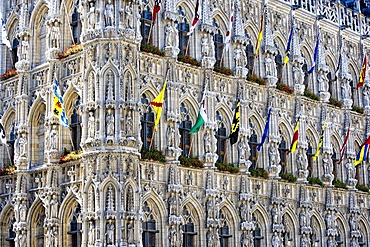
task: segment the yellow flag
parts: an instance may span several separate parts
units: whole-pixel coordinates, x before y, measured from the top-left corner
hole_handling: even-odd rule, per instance
[[[156,114],[155,119],[155,124],[154,128],[155,132],[157,130],[157,126],[160,120],[161,115],[163,107],[164,99],[164,95],[166,87],[166,82],[167,84],[166,80],[165,82],[162,89],[156,98],[150,103],[153,107],[155,114]]]
[[[322,127],[322,131],[317,147],[316,152],[313,158],[313,161],[317,161],[316,160],[319,155],[321,147],[323,143],[324,132],[326,127],[326,121],[325,121]]]

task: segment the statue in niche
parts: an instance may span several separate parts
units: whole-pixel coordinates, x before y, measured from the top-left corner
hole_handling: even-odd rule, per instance
[[[91,29],[94,29],[95,28],[96,18],[95,5],[94,1],[90,1],[89,3],[90,7],[89,5],[89,10],[87,14],[88,23],[88,27]]]
[[[211,151],[211,136],[209,132],[209,131],[208,129],[204,135],[204,147],[205,153],[210,153]]]
[[[300,66],[293,66],[293,80],[295,84],[297,84],[302,85],[304,82],[304,73],[302,69],[301,70]]]
[[[132,112],[133,111],[129,110],[126,115],[126,135],[128,136],[132,136],[133,134],[133,125]]]
[[[175,206],[176,208],[175,202],[176,204],[176,199],[174,195],[174,193],[171,193],[170,197],[168,198],[169,210],[169,215],[175,215],[176,213]]]
[[[273,224],[279,224],[278,217],[279,217],[278,212],[278,210],[276,206],[274,206],[271,211],[272,215],[272,220]]]
[[[88,125],[88,139],[90,138],[94,138],[95,136],[95,121],[94,112],[92,111],[89,112]]]
[[[245,140],[245,138],[242,139],[244,140],[240,140],[238,144],[239,156],[239,161],[242,160],[248,159],[250,154],[250,149],[248,145]]]
[[[93,222],[90,222],[89,225],[88,243],[88,245],[89,247],[93,247],[95,244],[95,228]]]
[[[114,123],[115,121],[114,116],[112,110],[113,109],[108,109],[107,115],[106,118],[107,133],[107,137],[113,137],[114,135],[114,128],[115,130]]]
[[[174,225],[172,225],[170,231],[169,238],[170,246],[172,247],[176,247],[177,245],[177,233],[176,229]]]
[[[173,40],[174,32],[173,28],[170,23],[168,23],[165,28],[165,44],[167,47],[171,47],[173,44]]]
[[[134,242],[134,227],[132,223],[133,222],[129,222],[128,226],[127,224],[127,229],[128,243],[131,244]]]
[[[352,91],[351,93],[351,88],[350,84],[348,80],[345,80],[342,84],[341,86],[342,90],[342,99],[351,99]]]
[[[167,129],[168,147],[172,147],[175,146],[175,128],[173,126],[169,125],[168,125]]]
[[[203,56],[208,56],[209,54],[210,47],[209,44],[208,34],[204,34],[202,38],[201,39],[201,52]]]
[[[305,155],[305,153],[304,155],[302,149],[298,149],[297,155],[296,158],[297,165],[299,170],[305,170],[305,165],[306,167],[307,161]]]
[[[111,0],[108,0],[108,1],[105,6],[105,12],[104,10],[105,20],[105,26],[108,27],[113,26],[114,24],[114,6]]]
[[[16,148],[16,155],[20,157],[25,157],[26,153],[26,149],[27,141],[26,135],[25,133],[21,133],[18,139],[16,139],[16,144],[15,142]]]
[[[269,55],[265,57],[264,62],[265,62],[266,76],[273,76],[277,73],[275,73],[276,70],[274,62],[270,56]]]
[[[328,83],[329,81],[325,75],[324,73],[319,73],[317,78],[319,86],[319,92],[328,92],[329,88],[329,83]]]
[[[327,229],[333,229],[334,227],[334,222],[333,215],[330,213],[328,213],[325,218],[327,226]]]
[[[132,29],[133,29],[133,13],[132,4],[131,2],[128,4],[126,4],[125,9],[125,13],[127,24],[127,28]]]
[[[59,37],[60,33],[58,24],[56,22],[54,26],[53,24],[50,28],[50,35],[49,33],[50,41],[50,48],[58,48],[59,46]]]
[[[246,57],[245,51],[242,49],[240,45],[237,45],[236,49],[235,47],[234,55],[235,63],[236,67],[244,67],[246,63],[245,61]]]
[[[275,247],[281,247],[282,245],[280,237],[279,237],[277,232],[274,232],[274,234],[272,238],[272,246]]]
[[[113,74],[111,70],[109,70],[107,74],[107,86],[106,99],[108,100],[112,100],[113,98],[114,89],[113,88],[114,83],[113,78]]]
[[[370,106],[370,100],[369,96],[370,92],[370,88],[369,86],[365,84],[363,88],[363,102],[364,108],[366,108]]]
[[[112,222],[109,222],[106,227],[106,231],[105,235],[106,235],[107,244],[114,244],[114,234],[115,228]]]
[[[333,169],[333,164],[329,154],[327,153],[325,153],[323,159],[322,158],[324,171],[325,176],[327,174],[331,174],[331,173]]]
[[[271,145],[269,148],[269,154],[270,162],[270,166],[275,166],[279,165],[280,159],[279,155],[275,146],[276,145]]]
[[[350,180],[354,178],[355,176],[355,169],[354,165],[350,162],[346,164],[345,167],[347,168],[347,172],[348,180]]]
[[[29,47],[28,36],[26,36],[28,35],[24,36],[24,38],[21,43],[21,57],[22,57],[21,59],[27,60],[28,51]]]
[[[305,211],[306,210],[302,210],[299,216],[300,216],[300,225],[301,227],[305,227],[308,226],[307,215]]]
[[[57,125],[52,125],[52,128],[50,132],[50,138],[49,149],[54,150],[58,149],[57,148],[58,138]]]

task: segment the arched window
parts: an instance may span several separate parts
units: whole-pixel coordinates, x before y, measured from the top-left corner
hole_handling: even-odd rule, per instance
[[[286,141],[282,138],[281,142],[280,142],[278,150],[279,150],[280,158],[280,164],[282,168],[281,173],[285,174],[286,173],[288,172],[287,167],[287,159],[286,154],[288,150],[287,146]]]
[[[148,5],[142,12],[141,25],[140,29],[141,27],[142,44],[147,44],[150,38],[150,42],[152,45],[152,40],[149,36],[149,35],[153,36],[150,33],[150,31],[152,23],[152,12],[149,7]]]
[[[222,67],[221,61],[223,53],[224,43],[223,36],[221,33],[221,31],[218,24],[214,19],[213,21],[213,25],[217,28],[217,32],[214,35],[215,57],[216,59],[215,67],[216,66]]]
[[[254,247],[262,247],[262,241],[263,237],[262,235],[261,228],[258,223],[257,223],[254,230],[253,231],[253,237]]]
[[[74,2],[72,17],[71,26],[73,37],[74,44],[75,43],[80,43],[80,39],[81,27],[80,15],[78,11],[79,2],[78,0],[75,4]]]
[[[141,103],[145,105],[147,107],[148,111],[143,114],[141,118],[141,126],[142,124],[141,133],[141,137],[143,144],[142,149],[149,149],[153,135],[154,121],[154,114],[149,106],[149,101],[146,96],[144,93],[141,99]]]
[[[70,128],[71,126],[72,139],[74,150],[79,150],[80,148],[81,135],[82,131],[81,124],[81,116],[78,114],[79,110],[78,108],[80,104],[80,98],[79,96],[73,108],[73,112],[71,116],[71,121]]]
[[[217,148],[218,162],[225,162],[226,152],[226,139],[227,141],[226,129],[221,116],[218,111],[217,113],[216,111],[216,121],[218,122],[218,126],[219,126],[215,136],[217,141]]]
[[[182,150],[182,155],[188,157],[190,154],[191,137],[189,133],[189,132],[192,127],[192,123],[189,118],[188,113],[187,115],[188,111],[186,108],[182,102],[180,109],[181,114],[185,116],[184,118],[186,118],[180,123],[179,124],[179,130],[181,138],[180,141],[180,147]]]
[[[189,25],[185,17],[186,14],[185,13],[181,7],[179,7],[178,12],[179,15],[182,20],[182,22],[178,24],[178,26],[179,44],[180,54],[187,55],[184,53],[187,53],[187,47],[189,39],[189,37],[187,34],[189,31]]]
[[[15,66],[15,64],[18,60],[18,52],[19,40],[16,38],[14,38],[12,44],[12,49],[11,53],[12,59],[12,66],[10,67],[14,68]]]
[[[193,223],[190,212],[187,208],[185,208],[183,213],[184,219],[184,225],[182,226],[183,238],[183,247],[195,247],[196,245],[195,237],[197,234],[194,223]]]
[[[249,158],[249,159],[252,163],[252,168],[256,168],[258,154],[257,149],[259,143],[257,141],[257,136],[254,131],[253,132],[249,139],[249,145],[251,149],[251,154]]]
[[[154,220],[152,214],[149,219],[146,221],[142,223],[142,227],[143,233],[142,232],[143,246],[146,247],[152,247],[156,246],[156,233],[160,232],[156,229],[156,221]]]
[[[45,216],[44,212],[40,212],[38,215],[38,216],[35,223],[36,223],[35,228],[35,234],[33,240],[35,243],[35,245],[30,245],[33,246],[43,247],[45,246],[44,243],[44,224]]]
[[[255,56],[254,51],[255,53],[254,48],[254,47],[251,42],[250,40],[249,43],[246,48],[246,52],[248,59],[248,63],[247,65],[249,72],[247,73],[251,74],[253,70]]]
[[[70,220],[69,231],[68,230],[67,234],[71,235],[71,247],[80,247],[81,245],[81,225],[82,225],[79,218],[80,218],[80,216],[81,210],[79,206],[73,213],[71,221]]]
[[[220,215],[220,219],[222,223],[223,222],[222,226],[219,229],[220,247],[227,247],[231,246],[230,243],[230,238],[233,236],[230,234],[230,230],[226,220],[225,217],[221,211]]]
[[[14,218],[11,222],[11,223],[8,228],[8,234],[5,240],[7,241],[9,245],[7,246],[11,247],[15,247],[15,240],[16,234],[13,230],[13,225],[15,221],[15,220]]]

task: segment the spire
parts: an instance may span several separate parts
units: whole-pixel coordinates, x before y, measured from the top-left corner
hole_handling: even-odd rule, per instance
[[[269,11],[267,5],[264,5],[263,9],[265,22],[264,23],[263,42],[263,46],[264,52],[267,52],[276,53],[276,48],[274,44],[273,36],[271,28],[271,21]]]
[[[207,25],[212,26],[212,19],[210,9],[210,5],[209,0],[203,0],[202,2],[202,6],[201,15],[202,23],[203,25]]]

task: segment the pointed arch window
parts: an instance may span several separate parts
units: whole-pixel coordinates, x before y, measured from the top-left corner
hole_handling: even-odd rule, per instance
[[[156,246],[156,235],[159,231],[156,228],[156,222],[153,217],[152,214],[148,220],[142,223],[142,227],[143,231],[142,236],[143,242],[143,246],[146,247],[152,247]]]
[[[75,151],[80,149],[81,136],[82,132],[81,121],[82,123],[81,116],[79,113],[79,107],[81,102],[79,96],[73,108],[73,112],[71,116],[71,124],[70,124],[72,136],[72,140]]]
[[[288,150],[286,142],[284,139],[283,137],[280,143],[278,150],[279,150],[280,158],[280,164],[282,168],[281,172],[283,173],[283,174],[288,172],[287,169],[287,159],[286,154]]]
[[[143,11],[142,13],[141,22],[141,27],[142,44],[147,44],[150,38],[150,44],[152,44],[152,40],[149,36],[149,35],[153,36],[150,34],[150,30],[152,25],[152,12],[149,7],[148,5]],[[153,24],[154,26],[154,23]]]
[[[226,154],[226,148],[227,144],[226,142],[227,138],[225,125],[223,122],[223,120],[219,112],[216,112],[216,120],[218,123],[219,128],[218,129],[216,133],[217,147],[218,162],[225,162]]]
[[[15,64],[18,60],[18,54],[19,40],[16,38],[14,38],[12,44],[12,50],[9,52],[11,52],[12,60],[12,66],[10,67],[14,68],[15,66]]]
[[[248,59],[248,63],[247,65],[249,73],[248,71],[248,73],[251,74],[253,70],[255,56],[254,52],[255,52],[253,44],[252,45],[251,40],[248,45],[246,47],[246,52]]]
[[[8,229],[8,234],[5,240],[8,242],[9,246],[10,247],[15,247],[15,240],[16,234],[13,230],[13,226],[15,219],[13,219]]]
[[[221,67],[222,66],[221,62],[223,53],[224,45],[224,39],[220,29],[219,28],[217,32],[214,36],[215,55],[216,61],[215,66]],[[216,22],[215,21],[214,24],[217,28],[218,26]]]
[[[186,55],[188,42],[189,41],[189,37],[187,34],[189,31],[189,25],[187,22],[186,17],[185,19],[186,14],[182,8],[181,5],[178,10],[178,14],[179,14],[181,19],[182,19],[181,23],[179,23],[177,27],[179,32],[178,34],[179,36],[179,44],[180,54]]]
[[[262,240],[264,237],[262,235],[261,229],[258,223],[257,222],[255,229],[253,231],[253,237],[254,247],[262,247]]]
[[[184,116],[184,120],[180,123],[179,124],[179,130],[181,138],[180,141],[180,146],[179,146],[182,150],[182,155],[188,157],[190,154],[191,136],[190,136],[189,132],[192,127],[192,123],[188,115],[188,111],[183,103],[182,103],[180,107],[181,116],[182,115]]]
[[[195,225],[192,220],[191,215],[188,209],[186,208],[185,207],[183,215],[184,217],[185,223],[182,227],[183,237],[183,247],[194,247],[196,246],[195,237],[197,234],[196,230]]]
[[[149,101],[144,93],[141,99],[141,103],[146,106],[147,110],[141,117],[141,137],[143,144],[142,149],[148,149],[150,148],[151,140],[153,135],[154,123],[154,114],[149,106]]]
[[[251,149],[251,154],[249,158],[249,159],[252,163],[252,167],[255,168],[256,168],[257,161],[258,155],[257,148],[259,143],[257,141],[257,134],[256,136],[254,129],[253,132],[249,139],[249,145]]]
[[[69,225],[69,232],[68,230],[67,234],[71,235],[71,247],[80,247],[81,245],[81,231],[82,227],[81,226],[82,224],[79,218],[80,218],[80,215],[81,211],[80,207],[77,207],[73,215]]]
[[[79,1],[76,1],[78,2],[74,3],[72,16],[71,27],[72,30],[73,40],[75,44],[80,43],[80,39],[81,27],[80,13],[78,11]]]
[[[231,246],[230,243],[230,239],[232,236],[230,233],[230,229],[225,218],[224,214],[221,211],[220,215],[220,219],[222,223],[223,222],[222,226],[219,229],[220,247],[227,247]]]

